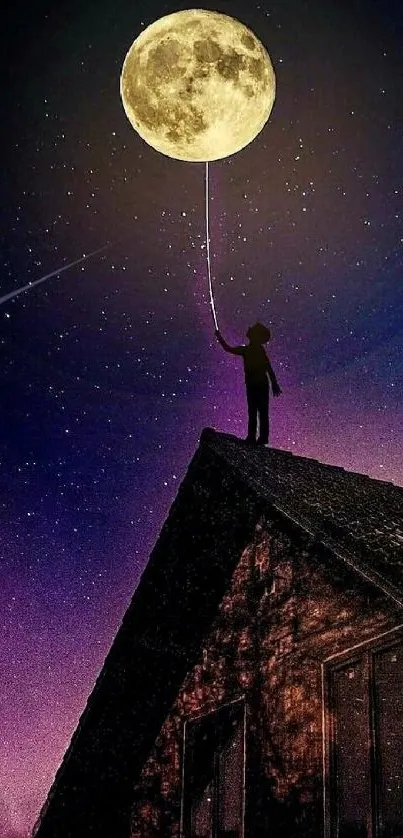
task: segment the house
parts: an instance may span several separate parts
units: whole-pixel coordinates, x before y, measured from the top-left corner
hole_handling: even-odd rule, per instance
[[[65,756],[33,834],[38,838],[155,838],[294,838],[396,838],[403,835],[403,488],[280,450],[253,448],[230,436],[206,428]]]

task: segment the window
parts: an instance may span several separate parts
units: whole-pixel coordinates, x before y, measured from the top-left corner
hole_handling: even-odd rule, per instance
[[[337,664],[328,665],[327,677],[328,699],[328,721],[327,725],[328,753],[327,769],[329,798],[327,815],[329,835],[333,838],[403,838],[403,643],[401,637],[391,642],[389,637],[389,644],[382,646],[376,644]]]
[[[183,776],[183,838],[243,838],[244,788],[244,728],[245,706],[243,700],[238,700],[204,716],[186,722]]]

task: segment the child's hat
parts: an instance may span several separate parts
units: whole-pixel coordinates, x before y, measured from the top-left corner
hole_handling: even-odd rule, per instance
[[[253,326],[249,327],[246,335],[250,340],[254,340],[262,344],[263,344],[269,341],[271,337],[270,329],[265,326],[259,322],[256,322]]]

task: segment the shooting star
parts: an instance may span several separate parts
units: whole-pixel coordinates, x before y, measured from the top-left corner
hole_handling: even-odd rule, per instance
[[[0,298],[0,305],[1,305],[13,299],[22,293],[29,290],[53,277],[58,275],[72,267],[111,247],[116,242],[111,242],[102,247],[69,263],[58,269],[25,285],[14,290]]]

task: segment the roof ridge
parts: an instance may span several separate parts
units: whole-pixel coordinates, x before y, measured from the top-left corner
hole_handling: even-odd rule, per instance
[[[366,473],[351,470],[342,466],[324,462],[321,460],[301,454],[296,453],[287,449],[271,447],[267,450],[264,446],[260,449],[252,447],[253,452],[259,450],[259,454],[263,455],[268,454],[274,454],[291,458],[295,461],[304,461],[317,464],[323,468],[344,473],[366,481],[392,487],[398,490],[403,496],[403,487],[390,480],[384,480],[380,478],[373,477]],[[208,426],[203,429],[200,438],[200,442],[211,442],[217,439],[225,439],[245,446],[245,452],[247,449],[244,440],[233,434],[222,432]]]

